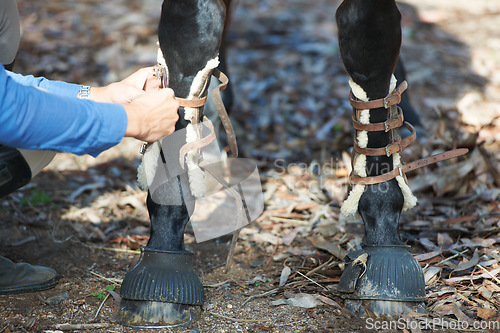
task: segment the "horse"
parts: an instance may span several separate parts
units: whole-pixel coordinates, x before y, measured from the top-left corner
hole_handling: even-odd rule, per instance
[[[352,252],[346,256],[347,265],[340,282],[338,290],[353,311],[364,314],[369,307],[374,314],[390,314],[408,311],[422,311],[425,298],[423,274],[421,268],[402,243],[398,234],[398,223],[402,211],[415,206],[416,200],[406,182],[405,173],[421,166],[458,155],[464,151],[449,153],[403,165],[399,155],[403,149],[415,140],[415,127],[406,123],[409,135],[403,139],[397,134],[406,116],[420,126],[419,119],[403,93],[406,88],[403,65],[398,61],[401,44],[401,15],[394,0],[344,0],[336,11],[341,59],[350,78],[351,93],[350,98],[353,109],[354,141],[352,187],[341,211],[346,215],[359,213],[365,226],[362,250]],[[184,230],[190,218],[197,190],[196,176],[188,172],[168,179],[154,189],[148,188],[147,207],[151,221],[150,240],[142,250],[140,261],[126,274],[121,290],[121,303],[118,317],[122,324],[137,327],[165,327],[185,325],[197,319],[201,314],[204,299],[203,286],[192,264],[192,254],[184,247]],[[224,53],[224,36],[229,22],[228,15],[232,0],[164,0],[158,30],[159,45],[166,69],[166,82],[185,103],[179,110],[179,119],[175,130],[182,130],[202,121],[204,104],[211,76],[219,65],[218,55]],[[146,187],[152,185],[155,171],[170,158],[163,155],[160,144],[149,145],[144,156],[142,173],[150,176],[143,176]],[[163,204],[154,198],[159,195],[177,204]],[[402,111],[398,104],[407,109]]]

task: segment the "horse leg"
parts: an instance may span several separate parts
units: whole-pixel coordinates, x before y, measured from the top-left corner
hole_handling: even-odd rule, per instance
[[[184,230],[193,210],[194,202],[193,194],[203,184],[196,184],[194,176],[190,171],[176,176],[163,178],[159,184],[158,177],[152,180],[157,183],[154,188],[145,177],[149,187],[147,201],[147,206],[151,221],[151,229],[149,242],[142,252],[140,260],[127,274],[122,284],[121,293],[122,298],[119,318],[122,324],[137,327],[163,327],[184,325],[196,319],[201,313],[201,307],[204,301],[203,286],[193,267],[191,252],[184,250]],[[168,73],[168,84],[175,92],[177,97],[187,99],[198,99],[206,96],[208,81],[213,70],[219,64],[217,59],[225,18],[225,8],[222,0],[164,0],[162,7],[162,12],[159,27],[159,42]],[[142,173],[148,174],[148,168],[152,167],[156,177],[160,168],[177,163],[172,156],[165,156],[158,143],[154,143],[144,156]],[[202,109],[197,107],[180,107],[176,130],[189,128],[190,124],[200,122],[202,115]],[[150,160],[157,161],[157,167],[153,166]],[[168,144],[169,137],[161,141]]]
[[[400,176],[381,183],[364,185],[356,184],[342,208],[343,213],[347,215],[359,212],[365,225],[365,233],[361,250],[351,253],[347,257],[348,264],[339,284],[339,290],[347,298],[355,301],[345,303],[355,311],[364,312],[363,306],[368,306],[376,314],[403,312],[409,301],[413,309],[418,308],[425,296],[422,271],[419,265],[402,244],[398,234],[398,223],[402,209],[411,207],[416,201],[401,175]],[[395,0],[344,0],[338,9],[336,15],[339,32],[339,43],[342,60],[347,71],[351,78],[350,83],[353,95],[357,100],[367,102],[384,98],[395,89],[395,80],[393,76],[400,50],[401,38],[400,14],[396,6]],[[360,177],[370,177],[382,175],[392,170],[399,165],[399,152],[390,154],[384,153],[384,148],[392,143],[395,138],[394,128],[388,131],[371,129],[369,124],[382,123],[393,116],[396,106],[388,108],[384,107],[372,107],[361,110],[355,110],[355,117],[367,130],[356,130],[354,161],[354,174]],[[382,148],[382,153],[370,154],[378,148]],[[365,302],[357,300],[370,300]]]
[[[220,62],[218,69],[222,72],[230,76],[228,69],[227,58],[227,53],[226,38],[231,20],[232,0],[223,0],[226,7],[226,16],[222,38],[219,51],[219,58]],[[225,138],[221,126],[222,125],[216,108],[210,95],[204,109],[204,114],[211,120],[214,125],[219,145],[221,147],[227,146],[227,138]],[[220,93],[226,109],[229,114],[233,105],[234,97],[231,80],[225,89],[220,92]],[[219,84],[218,80],[211,80],[209,90],[209,96],[213,89]]]

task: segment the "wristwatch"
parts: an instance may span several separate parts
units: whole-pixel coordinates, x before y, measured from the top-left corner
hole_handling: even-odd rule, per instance
[[[91,87],[89,86],[81,86],[81,87],[77,96],[80,99],[89,99]]]

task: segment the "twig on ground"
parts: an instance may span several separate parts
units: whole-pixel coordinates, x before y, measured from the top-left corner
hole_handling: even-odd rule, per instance
[[[311,282],[316,285],[322,288],[327,291],[328,291],[328,288],[325,287],[321,285],[307,276],[303,274],[299,271],[297,271],[297,273]]]
[[[66,323],[64,324],[56,324],[56,329],[63,330],[88,330],[104,328],[111,326],[111,324],[109,323],[93,323],[73,324]]]
[[[234,231],[229,249],[224,272],[227,274],[229,271],[232,263],[232,259],[235,251],[237,241],[239,237],[240,231],[240,229]]]
[[[438,265],[442,264],[459,256],[461,256],[466,252],[468,252],[468,249],[467,249],[463,251],[454,255],[443,260],[437,263],[436,265]]]
[[[302,281],[294,281],[296,282],[291,282],[284,285],[283,287],[275,288],[266,292],[248,297],[242,304],[241,306],[243,306],[250,301],[256,298],[259,298],[267,296],[275,293],[279,291],[285,287],[297,284],[300,284],[304,282]]]
[[[35,223],[31,219],[25,216],[17,206],[13,200],[9,200],[9,202],[11,206],[16,212],[21,220],[24,224],[29,224],[33,225]]]
[[[272,253],[268,259],[265,265],[264,264],[264,268],[267,268],[269,265],[272,259],[276,253],[279,247],[280,243],[281,242],[277,242],[275,247]]]
[[[121,286],[121,283],[114,281],[99,274],[92,271],[90,271],[90,273],[100,278],[113,284],[113,285],[120,286]]]
[[[233,280],[229,279],[218,283],[212,284],[205,284],[202,286],[206,287],[210,287],[212,288],[219,287],[227,283],[234,282]]]
[[[94,316],[93,320],[96,320],[102,308],[109,297],[110,295],[110,294],[109,292],[101,303],[99,307],[96,312],[95,316]]]
[[[267,319],[263,320],[242,319],[241,319],[230,317],[229,317],[210,311],[207,312],[215,316],[225,319],[233,321],[244,322],[264,322],[268,321]]]
[[[242,304],[242,306],[243,306],[250,301],[256,298],[264,297],[275,293],[279,291],[282,288],[276,288],[257,295],[253,295],[246,299]]]
[[[488,270],[479,264],[477,264],[478,267],[484,271],[488,275],[498,283],[496,284],[500,284],[500,280],[495,276],[491,274]]]
[[[317,267],[305,274],[307,276],[309,276],[320,270],[324,267],[328,265],[333,261],[334,257],[335,256],[331,256],[331,257],[328,261]]]
[[[84,245],[88,247],[88,248],[101,250],[110,251],[121,253],[125,253],[130,254],[139,255],[142,253],[139,251],[124,249],[113,248],[96,246],[84,244]]]

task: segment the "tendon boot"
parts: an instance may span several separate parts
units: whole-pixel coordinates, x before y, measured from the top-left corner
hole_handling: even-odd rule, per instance
[[[36,266],[25,263],[14,263],[10,260],[4,257],[0,256],[0,295],[16,294],[40,291],[52,288],[56,286],[59,279],[57,272],[53,269],[41,266]]]

